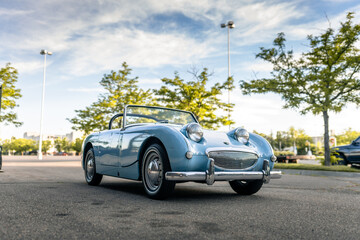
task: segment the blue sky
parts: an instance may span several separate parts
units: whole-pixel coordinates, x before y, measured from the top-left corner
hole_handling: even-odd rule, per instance
[[[44,132],[51,134],[63,134],[71,131],[71,124],[65,119],[75,116],[74,109],[81,109],[95,101],[102,90],[99,85],[102,76],[112,70],[118,70],[125,60],[133,70],[133,76],[138,76],[140,88],[159,88],[163,77],[173,77],[176,70],[183,79],[192,80],[192,76],[187,71],[194,67],[200,69],[206,66],[213,74],[210,84],[224,81],[227,76],[227,32],[219,24],[233,19],[237,28],[231,30],[231,72],[237,84],[237,88],[231,93],[231,100],[235,105],[233,116],[237,126],[241,126],[266,133],[286,130],[291,126],[304,129],[309,135],[315,136],[323,133],[323,116],[306,115],[302,116],[295,110],[284,110],[281,98],[273,94],[242,96],[238,84],[238,80],[250,80],[256,77],[267,77],[272,67],[254,58],[261,46],[269,47],[278,32],[285,32],[287,40],[287,47],[298,53],[307,49],[306,35],[311,34],[318,34],[329,27],[328,17],[332,27],[337,28],[340,21],[344,21],[347,12],[352,11],[356,12],[356,23],[360,20],[360,3],[356,1],[327,0],[267,1],[240,0],[214,1],[193,0],[177,1],[151,0],[145,1],[104,1],[76,1],[70,0],[54,1],[0,0],[0,68],[9,62],[19,70],[19,80],[17,85],[22,91],[23,97],[18,101],[19,106],[16,110],[19,120],[25,122],[21,128],[1,125],[2,138],[19,137],[26,131],[39,132],[43,67],[43,56],[39,54],[41,49],[52,51],[53,55],[48,57],[44,120]],[[337,134],[350,127],[360,131],[358,120],[360,116],[360,109],[351,104],[339,114],[330,114],[330,126]],[[227,92],[222,98],[227,102]]]

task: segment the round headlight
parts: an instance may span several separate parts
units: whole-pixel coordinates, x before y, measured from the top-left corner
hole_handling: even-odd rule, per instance
[[[196,142],[202,141],[201,140],[203,136],[203,131],[201,126],[197,123],[190,123],[187,127],[186,129],[188,137],[192,140]]]
[[[235,140],[236,138],[240,143],[247,144],[249,140],[249,134],[247,130],[243,128],[237,128],[234,133]]]

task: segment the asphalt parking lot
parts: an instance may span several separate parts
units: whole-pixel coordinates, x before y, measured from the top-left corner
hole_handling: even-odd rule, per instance
[[[3,170],[0,174],[0,239],[262,239],[359,239],[360,233],[360,178],[329,177],[285,175],[279,180],[274,180],[252,196],[240,196],[234,193],[226,182],[218,182],[211,186],[193,183],[178,184],[172,197],[164,201],[149,200],[143,191],[141,182],[137,182],[105,177],[101,185],[96,187],[88,186],[85,182],[78,158],[54,157],[50,159],[39,161],[32,158],[4,158]]]

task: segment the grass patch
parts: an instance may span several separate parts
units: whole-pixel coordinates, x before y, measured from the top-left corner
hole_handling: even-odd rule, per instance
[[[352,167],[340,165],[329,166],[315,165],[307,164],[287,163],[276,163],[274,167],[276,169],[289,169],[306,170],[325,171],[329,171],[348,172],[356,172],[360,173],[360,169]]]

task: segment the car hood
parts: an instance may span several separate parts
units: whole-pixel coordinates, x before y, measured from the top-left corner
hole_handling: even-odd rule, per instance
[[[344,149],[349,148],[350,144],[349,145],[345,145],[337,146],[333,147],[333,149]]]
[[[212,148],[231,149],[245,151],[256,152],[260,156],[264,155],[269,156],[273,156],[273,151],[269,143],[262,137],[256,134],[250,133],[250,138],[248,144],[243,144],[236,140],[233,136],[233,130],[228,132],[212,130],[203,129],[203,139],[199,142],[195,142],[189,139],[186,132],[186,126],[181,127],[173,127],[184,135],[187,140],[188,144],[193,152],[200,155],[204,154],[208,149]]]

